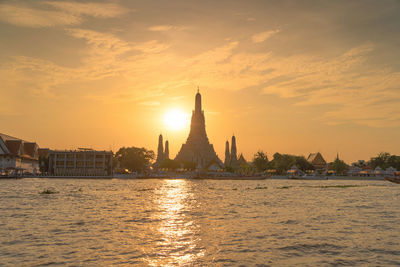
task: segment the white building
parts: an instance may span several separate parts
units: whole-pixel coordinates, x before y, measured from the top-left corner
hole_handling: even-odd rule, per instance
[[[34,142],[30,142],[14,137],[3,134],[0,133],[0,174],[3,175],[16,176],[20,176],[24,174],[32,174],[36,175],[39,171],[38,150],[38,145]]]

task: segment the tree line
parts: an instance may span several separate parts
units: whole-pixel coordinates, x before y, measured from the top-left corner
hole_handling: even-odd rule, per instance
[[[254,156],[253,161],[254,166],[256,167],[257,171],[263,172],[267,170],[276,170],[277,174],[285,174],[294,164],[301,170],[305,172],[310,170],[314,170],[314,166],[306,160],[304,156],[298,156],[286,154],[275,153],[271,161],[268,160],[267,154],[262,151],[258,151]],[[372,157],[369,161],[360,160],[352,165],[362,168],[369,166],[373,169],[379,167],[385,169],[392,167],[400,171],[400,156],[392,155],[387,152],[380,152],[376,157]],[[343,161],[337,157],[333,162],[329,163],[329,168],[337,174],[345,174],[350,167],[350,166]]]
[[[127,169],[132,172],[143,172],[149,169],[155,159],[155,155],[154,151],[144,148],[132,147],[121,147],[115,154],[113,160],[113,164],[114,168],[118,166],[119,168],[123,169]],[[189,170],[193,170],[196,168],[196,164],[193,162],[180,162],[170,159],[165,159],[157,168],[175,170],[181,168]]]
[[[267,170],[275,170],[277,174],[284,174],[294,165],[301,170],[306,172],[314,169],[313,165],[303,156],[275,153],[270,161],[267,155],[264,151],[258,151],[254,156],[252,160],[254,166],[258,172],[264,172]],[[114,154],[113,165],[114,167],[118,166],[121,168],[133,171],[142,172],[150,168],[155,157],[154,151],[136,147],[122,147]],[[387,152],[381,152],[376,157],[372,157],[369,161],[359,161],[352,165],[362,167],[369,166],[374,169],[379,166],[383,169],[387,169],[389,167],[393,167],[400,171],[400,156],[392,155]],[[197,165],[193,162],[178,162],[171,159],[167,159],[160,164],[159,168],[164,169],[176,170],[180,168],[190,170],[194,170]],[[350,166],[337,157],[333,162],[329,163],[330,169],[334,170],[336,174],[344,174]],[[227,171],[234,171],[232,169],[227,168]]]
[[[301,170],[305,172],[309,170],[315,170],[312,164],[308,162],[304,156],[298,156],[294,155],[286,154],[275,153],[271,161],[269,161],[266,153],[262,151],[258,151],[253,158],[253,163],[258,172],[264,172],[267,170],[275,170],[277,174],[284,174],[294,165]]]

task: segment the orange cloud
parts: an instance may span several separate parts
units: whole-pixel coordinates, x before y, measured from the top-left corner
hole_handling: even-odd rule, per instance
[[[0,20],[7,23],[18,26],[37,28],[44,27],[51,27],[61,25],[75,25],[79,24],[84,20],[84,16],[87,16],[103,18],[116,17],[128,11],[115,3],[83,3],[72,1],[60,1],[58,2],[46,1],[34,3],[38,5],[28,4],[18,4],[14,2],[0,4]]]
[[[263,42],[274,35],[280,32],[280,30],[278,29],[276,30],[271,30],[255,34],[251,37],[253,43],[261,43]]]

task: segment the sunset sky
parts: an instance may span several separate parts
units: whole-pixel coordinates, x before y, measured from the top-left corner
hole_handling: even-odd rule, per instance
[[[189,124],[182,129],[173,129],[165,124],[165,114],[173,110],[185,111],[187,121],[194,106],[194,98],[198,85],[202,94],[208,136],[220,158],[224,157],[225,142],[234,133],[237,138],[238,149],[249,161],[257,150],[265,150],[270,158],[276,152],[308,156],[310,152],[321,152],[328,161],[332,161],[337,152],[348,164],[358,159],[368,159],[382,151],[400,155],[400,1],[381,0],[339,1],[227,1],[223,0],[183,1],[122,1],[0,1],[0,132],[38,143],[40,147],[59,149],[73,149],[79,147],[116,150],[122,146],[138,146],[156,150],[159,133],[169,140],[171,156],[175,156],[188,134]]]

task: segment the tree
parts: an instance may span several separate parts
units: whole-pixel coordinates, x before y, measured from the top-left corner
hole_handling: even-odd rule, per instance
[[[225,169],[226,172],[234,173],[235,171],[235,169],[234,168],[230,166],[226,166]]]
[[[361,168],[363,168],[367,166],[367,162],[366,164],[365,160],[359,160],[351,165]]]
[[[400,156],[392,155],[390,153],[386,152],[380,152],[377,157],[371,158],[369,163],[372,168],[380,167],[384,169],[388,168],[389,167],[393,167],[397,169],[400,169]]]
[[[393,155],[392,154],[388,160],[388,167],[393,167],[397,169],[398,170],[400,170],[400,156]]]
[[[254,165],[259,172],[264,172],[268,167],[268,159],[267,154],[262,151],[258,151],[254,156],[253,161]]]
[[[175,170],[179,168],[180,167],[180,163],[174,160],[170,159],[166,159],[160,164],[160,168],[165,169]]]
[[[373,158],[371,158],[370,163],[371,167],[375,169],[376,167],[380,167],[384,169],[385,169],[390,166],[388,166],[388,162],[391,156],[389,153],[385,152],[380,152],[377,157]]]
[[[294,156],[295,158],[296,163],[295,163],[298,168],[303,171],[312,170],[314,170],[314,166],[309,162],[307,160],[304,156]]]
[[[276,170],[278,174],[284,174],[294,165],[296,165],[301,171],[313,170],[314,168],[311,163],[310,163],[306,160],[304,156],[298,156],[286,154],[282,154],[276,153],[273,156],[273,160],[268,164],[268,168],[270,169],[274,169]]]
[[[195,162],[191,162],[188,161],[186,162],[179,163],[184,166],[182,167],[187,170],[195,170],[197,165]]]
[[[114,157],[117,162],[119,162],[121,168],[127,169],[130,171],[139,171],[143,172],[145,170],[149,167],[150,163],[154,158],[154,153],[152,150],[148,150],[144,148],[130,147],[122,147],[117,152]]]
[[[345,162],[341,160],[337,157],[334,162],[330,163],[330,164],[332,168],[338,176],[339,175],[344,175],[347,168],[347,166]]]
[[[45,156],[39,156],[39,168],[41,173],[44,174],[42,173],[47,173],[49,169],[49,158]]]

